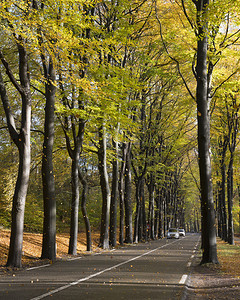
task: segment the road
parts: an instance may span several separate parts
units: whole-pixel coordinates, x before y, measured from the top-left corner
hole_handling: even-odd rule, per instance
[[[122,299],[134,299],[138,300],[147,299],[181,299],[184,291],[184,286],[189,272],[189,268],[199,239],[199,234],[191,234],[177,240],[169,240],[165,239],[153,241],[146,243],[140,243],[110,251],[104,251],[99,254],[92,254],[86,255],[69,260],[62,260],[50,265],[19,271],[12,276],[4,276],[0,277],[0,299],[14,300],[67,299],[73,300],[78,299],[88,300],[89,299],[109,299],[113,300]]]

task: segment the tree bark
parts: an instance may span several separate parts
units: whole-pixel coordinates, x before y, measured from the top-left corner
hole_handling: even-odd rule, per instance
[[[212,186],[210,153],[210,127],[209,104],[208,98],[209,92],[207,70],[207,49],[208,45],[207,30],[208,25],[207,22],[207,13],[209,2],[209,0],[196,0],[198,33],[197,52],[197,64],[196,68],[197,84],[197,89],[196,93],[197,105],[198,135],[198,145],[199,165],[200,177],[201,199],[202,225],[202,242],[203,252],[201,264],[208,263],[218,263],[217,255],[216,240],[215,217]]]
[[[76,135],[75,125],[72,120],[72,130],[74,138],[74,149],[71,148],[69,140],[67,134],[66,136],[67,146],[69,154],[72,160],[71,174],[72,192],[71,212],[70,235],[68,254],[77,255],[77,242],[78,232],[79,198],[79,173],[78,173],[80,154],[81,150],[84,136],[85,125],[85,121],[81,118],[78,122],[78,132]],[[81,108],[81,104],[79,104],[79,108]]]
[[[65,136],[68,153],[72,161],[71,172],[72,199],[71,202],[71,211],[70,236],[68,253],[75,255],[77,254],[77,248],[78,226],[79,204],[79,173],[78,175],[79,162],[83,141],[84,137],[85,125],[86,121],[80,117],[76,122],[76,118],[71,115],[71,129],[73,137],[74,147],[72,148],[69,136],[68,137],[69,125],[69,121],[67,116],[64,116],[64,122],[65,122],[62,126]],[[75,93],[75,87],[72,87],[72,93],[73,97],[72,99],[71,108],[73,109],[77,107],[77,109],[84,110],[84,105],[81,96],[83,90],[79,89],[79,94],[77,103],[74,97]],[[63,102],[64,106],[68,106],[66,96],[65,98],[64,88],[60,81],[60,85],[63,95]],[[61,74],[59,74],[59,75],[61,79]]]
[[[149,198],[149,202],[148,219],[148,237],[153,240],[155,237],[155,224],[154,220],[155,220],[154,200],[155,184],[154,176],[151,172],[148,185]]]
[[[119,241],[120,245],[123,245],[124,241],[124,192],[125,194],[124,181],[125,172],[126,162],[126,143],[122,143],[122,159],[119,177],[119,186],[118,184],[119,192],[119,208],[120,212],[119,221]]]
[[[225,241],[227,241],[227,235],[228,235],[227,231],[228,225],[227,221],[226,202],[225,192],[226,176],[226,167],[225,160],[227,148],[228,139],[225,137],[224,136],[224,141],[222,146],[221,161],[220,160],[221,175],[220,194],[219,205],[221,212],[220,210],[221,226],[221,238]]]
[[[124,195],[125,215],[125,243],[129,243],[129,244],[133,243],[133,239],[132,216],[132,205],[131,186],[131,143],[130,141],[127,145],[126,154],[126,158],[125,179],[125,188]]]
[[[114,142],[113,143],[115,147],[115,152],[116,156],[113,161],[113,166],[112,175],[113,173],[112,180],[111,198],[110,211],[110,245],[113,247],[115,247],[117,243],[117,207],[118,187],[118,141]]]
[[[228,237],[227,239],[229,244],[234,245],[234,236],[233,217],[232,211],[233,203],[233,154],[231,152],[231,154],[230,160],[228,168],[227,185],[228,203]]]
[[[71,177],[72,194],[71,211],[70,235],[68,254],[76,255],[77,253],[77,244],[78,232],[78,228],[79,200],[79,176],[78,171],[80,152],[78,149],[74,149],[72,158]]]
[[[232,100],[232,106],[235,108],[230,115],[229,109],[227,103],[226,103],[228,122],[228,130],[229,134],[228,145],[230,153],[230,158],[228,167],[227,178],[227,184],[228,204],[228,243],[232,245],[234,244],[234,235],[233,216],[232,212],[233,202],[233,169],[234,155],[236,147],[236,142],[238,131],[238,114],[239,108],[237,105],[236,101],[236,97],[231,96]]]
[[[99,139],[98,160],[98,165],[100,177],[100,182],[102,194],[102,211],[101,218],[100,239],[100,246],[104,249],[109,249],[109,225],[110,203],[111,199],[110,190],[107,170],[106,143],[106,135],[104,125],[102,125],[99,129]]]
[[[42,252],[41,259],[49,259],[53,261],[56,259],[56,210],[55,187],[52,156],[54,137],[54,109],[56,88],[55,85],[55,73],[53,65],[51,59],[49,62],[48,68],[44,58],[43,62],[46,81],[45,90],[46,103],[45,110],[44,137],[43,147],[42,154],[42,174],[43,192],[44,214],[43,233]]]
[[[140,184],[139,180],[136,180],[136,190],[135,194],[136,200],[136,208],[134,224],[134,243],[138,243],[139,241],[139,228],[140,212],[140,200],[139,196],[140,194]]]
[[[86,234],[87,246],[87,251],[91,251],[92,249],[91,229],[90,223],[87,212],[86,205],[87,197],[88,185],[87,181],[83,176],[79,167],[78,175],[83,187],[82,195],[81,200],[81,209],[85,225]]]
[[[7,267],[15,267],[20,268],[21,266],[23,234],[24,224],[24,218],[25,204],[29,180],[31,155],[30,154],[30,138],[31,116],[31,95],[27,53],[23,42],[20,37],[19,44],[17,44],[19,59],[19,71],[20,85],[14,77],[10,69],[8,64],[0,52],[0,58],[11,81],[20,94],[22,101],[21,124],[20,132],[17,133],[13,116],[10,108],[11,108],[4,82],[1,73],[0,76],[0,93],[6,117],[9,132],[12,139],[18,148],[19,154],[19,160],[18,175],[13,198],[11,231],[9,251],[7,263]]]

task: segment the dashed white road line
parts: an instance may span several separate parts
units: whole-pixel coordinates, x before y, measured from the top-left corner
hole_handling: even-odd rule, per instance
[[[81,259],[83,257],[73,257],[75,258],[70,258],[66,260],[68,261],[72,261]]]
[[[190,267],[191,266],[191,262],[192,261],[188,262],[187,267]]]
[[[52,264],[47,264],[43,265],[34,267],[32,267],[25,270],[28,271],[41,268],[47,267],[51,265]]]
[[[187,279],[188,275],[184,274],[183,276],[182,274],[182,277],[180,281],[179,280],[179,284],[183,284],[181,285],[185,284],[185,283]]]

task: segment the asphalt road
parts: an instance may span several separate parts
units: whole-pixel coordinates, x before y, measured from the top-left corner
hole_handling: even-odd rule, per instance
[[[12,276],[4,276],[0,277],[0,299],[14,300],[67,299],[73,300],[78,299],[88,300],[89,299],[109,299],[113,300],[122,299],[132,299],[136,300],[147,299],[181,299],[184,292],[184,287],[189,273],[189,269],[199,238],[199,234],[191,234],[177,240],[169,240],[165,239],[123,247],[117,249],[112,251],[104,251],[99,254],[91,254],[64,261],[58,261],[54,264],[30,269],[17,272]]]

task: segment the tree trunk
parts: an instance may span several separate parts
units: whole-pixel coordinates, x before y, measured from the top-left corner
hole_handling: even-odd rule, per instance
[[[124,186],[124,179],[126,164],[126,145],[124,142],[122,145],[122,160],[120,172],[119,177],[119,197],[120,219],[119,237],[119,241],[120,245],[123,245],[124,241],[124,195],[125,191]]]
[[[13,198],[12,215],[11,233],[9,251],[8,258],[6,266],[11,267],[21,268],[22,248],[23,236],[24,222],[25,200],[26,200],[27,190],[29,180],[30,168],[30,134],[26,135],[27,134],[20,134],[21,139],[23,142],[19,150],[19,167],[17,180],[16,184],[15,191]],[[30,127],[28,132],[30,133]]]
[[[215,213],[214,209],[212,185],[210,153],[210,123],[208,94],[209,94],[208,86],[207,67],[207,49],[208,45],[207,30],[208,25],[207,22],[207,13],[209,2],[209,0],[196,0],[197,14],[198,35],[197,50],[197,64],[196,68],[197,84],[197,89],[196,93],[197,103],[198,133],[198,146],[199,164],[200,176],[201,198],[202,226],[202,242],[203,252],[201,264],[208,263],[218,263],[217,255],[215,221]]]
[[[85,124],[85,120],[80,118],[78,121],[78,133],[76,133],[76,124],[74,123],[74,119],[72,119],[72,131],[74,143],[74,149],[72,149],[69,137],[67,133],[68,128],[63,127],[65,135],[67,148],[70,157],[72,161],[71,172],[72,199],[71,204],[71,211],[70,236],[68,254],[77,255],[77,248],[78,226],[79,204],[79,176],[78,172],[80,155],[84,136]],[[80,100],[77,107],[80,109],[84,109]],[[74,102],[73,105],[74,108]]]
[[[132,229],[133,231],[132,224],[132,203],[131,198],[132,200],[131,193],[131,142],[129,142],[127,146],[126,160],[125,177],[125,190],[124,194],[125,214],[125,242],[130,244],[133,243],[133,234]]]
[[[138,180],[136,180],[136,194],[135,192],[136,200],[136,208],[134,224],[134,243],[138,243],[139,241],[139,227],[140,211],[140,197],[139,199],[140,191],[140,181]]]
[[[149,199],[149,203],[148,220],[148,237],[153,240],[155,237],[155,225],[154,218],[155,220],[154,202],[154,198],[155,184],[152,172],[150,175],[150,181],[148,185]]]
[[[233,156],[231,152],[230,162],[229,163],[228,170],[227,185],[228,203],[228,239],[227,239],[229,244],[234,245],[234,236],[233,217],[232,211],[233,203]]]
[[[238,194],[239,208],[240,206],[240,187],[239,184],[237,188],[238,190]],[[238,215],[239,221],[239,225],[240,223],[240,210]]]
[[[116,159],[115,157],[113,162],[113,166],[112,175],[113,173],[112,180],[111,201],[110,208],[110,245],[113,247],[115,247],[117,243],[117,207],[118,187],[118,141],[114,142],[116,143],[113,142],[115,146]]]
[[[71,213],[70,234],[70,236],[68,254],[76,255],[77,253],[77,244],[78,232],[78,228],[79,200],[79,178],[78,174],[79,158],[79,151],[76,151],[76,148],[73,152],[72,162],[71,173],[71,180],[72,192]]]
[[[232,245],[234,244],[234,236],[233,217],[232,213],[233,201],[233,170],[234,154],[236,147],[237,141],[236,143],[238,131],[238,114],[239,108],[236,102],[236,97],[231,96],[232,100],[232,106],[234,107],[234,111],[232,111],[231,115],[230,115],[227,103],[226,104],[228,120],[228,126],[229,136],[228,145],[230,153],[230,159],[228,167],[227,178],[227,183],[228,203],[228,243]]]
[[[91,251],[92,249],[91,230],[90,222],[88,216],[86,206],[87,197],[88,185],[87,180],[84,178],[79,169],[78,172],[79,178],[81,182],[83,187],[81,201],[81,209],[85,225],[86,234],[87,246],[87,251]]]
[[[53,261],[56,259],[56,211],[55,188],[52,157],[53,146],[54,140],[54,109],[56,88],[54,84],[55,80],[55,73],[52,62],[50,59],[48,69],[46,65],[44,66],[45,72],[45,77],[47,81],[45,88],[46,101],[45,112],[44,135],[44,140],[42,153],[42,172],[43,192],[44,214],[43,233],[42,252],[41,259],[49,259]]]
[[[136,191],[136,206],[137,204],[136,211],[135,219],[134,238],[134,242],[136,242],[146,240],[147,234],[146,218],[145,207],[144,187],[144,180],[143,176],[141,176],[137,178]]]
[[[225,194],[226,175],[226,170],[225,162],[222,162],[221,167],[221,180],[220,195],[220,199],[219,203],[221,211],[221,215],[220,213],[221,219],[221,230],[222,236],[221,238],[225,241],[227,241],[227,229],[228,227],[227,218]]]
[[[3,56],[0,52],[0,58],[6,69],[8,75],[13,84],[20,94],[22,101],[21,128],[19,134],[17,133],[13,116],[10,108],[11,108],[4,82],[0,72],[0,92],[3,105],[7,120],[8,129],[11,137],[18,148],[19,154],[19,158],[18,175],[13,198],[12,213],[11,233],[9,251],[7,263],[7,267],[21,267],[22,250],[25,204],[29,180],[31,155],[30,154],[30,139],[31,117],[31,98],[29,74],[27,53],[22,40],[20,40],[18,45],[19,63],[19,71],[20,85],[10,72],[8,65]]]
[[[110,192],[108,176],[107,169],[106,146],[106,135],[104,125],[102,125],[99,129],[99,139],[98,160],[98,165],[100,177],[100,182],[102,194],[102,212],[101,219],[100,240],[100,246],[104,249],[109,249],[109,223],[110,203],[111,197]]]
[[[154,218],[154,224],[155,232],[154,232],[155,234],[154,239],[157,238],[158,238],[159,234],[159,229],[160,213],[160,203],[159,190],[158,188],[156,192],[156,196],[155,200],[156,206]]]

